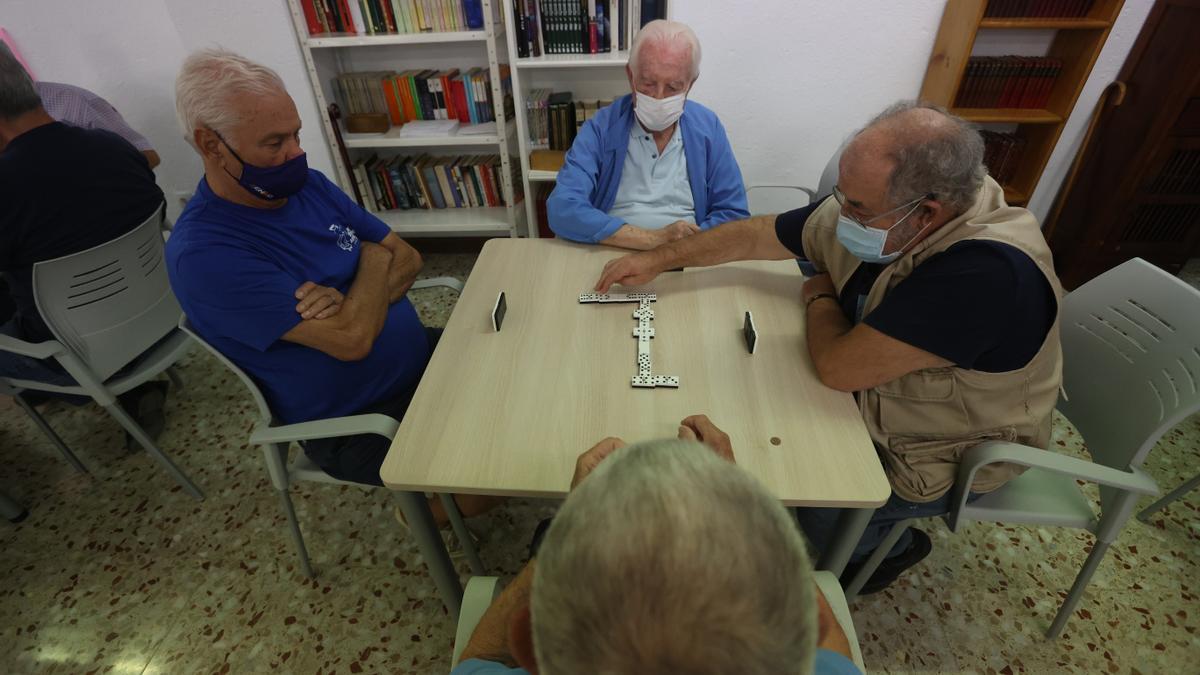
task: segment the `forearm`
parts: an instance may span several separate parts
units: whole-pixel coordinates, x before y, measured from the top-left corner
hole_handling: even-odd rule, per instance
[[[372,343],[382,330],[386,321],[390,297],[389,281],[393,258],[389,256],[364,256],[360,258],[360,262],[355,278],[345,296],[342,308],[334,318],[341,318],[349,324],[366,332]]]
[[[767,259],[785,259],[793,256],[778,242],[774,228],[774,216],[757,216],[744,220],[731,222],[679,240],[660,246],[652,251],[658,270],[665,270],[686,267],[704,267],[742,260]]]
[[[389,292],[389,304],[399,301],[410,289],[423,266],[423,261],[418,252],[410,247],[406,247],[405,251],[393,252],[392,262],[388,270],[387,284]]]
[[[835,298],[821,297],[811,302],[806,311],[806,331],[809,354],[812,361],[822,382],[829,386],[834,386],[835,374],[833,370],[833,354],[837,340],[849,332],[852,326],[845,316]]]
[[[640,250],[648,250],[659,246],[662,242],[660,231],[647,229],[627,224],[623,224],[614,234],[598,243],[622,248]]]
[[[502,663],[514,668],[516,664],[508,644],[508,638],[511,621],[516,612],[529,604],[531,586],[535,562],[531,560],[488,608],[479,622],[460,658],[460,662],[472,658]]]

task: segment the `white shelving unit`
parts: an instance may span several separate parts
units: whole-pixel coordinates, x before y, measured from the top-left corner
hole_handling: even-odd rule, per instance
[[[519,58],[517,54],[516,30],[513,24],[511,0],[496,0],[504,2],[501,10],[506,36],[509,63],[511,63],[518,145],[525,199],[524,208],[529,237],[537,237],[536,188],[547,182],[556,181],[556,171],[531,171],[529,164],[530,153],[534,149],[529,141],[526,102],[531,90],[548,88],[556,92],[571,91],[576,99],[615,99],[628,93],[630,88],[625,69],[628,59],[628,50],[594,54],[561,54]],[[633,17],[640,9],[638,0],[622,0],[630,9],[630,21],[637,22]],[[673,3],[668,3],[668,16]]]
[[[526,233],[529,213],[524,199],[514,205],[516,156],[519,152],[518,124],[505,113],[500,63],[512,63],[502,16],[509,0],[481,0],[485,19],[484,30],[406,34],[310,36],[299,0],[286,0],[320,114],[320,122],[335,165],[335,179],[346,193],[353,196],[353,178],[341,155],[327,111],[328,104],[336,100],[333,79],[341,72],[380,70],[399,71],[414,68],[469,68],[488,64],[495,107],[496,133],[484,135],[456,135],[443,137],[399,138],[399,127],[382,134],[341,134],[352,161],[375,152],[382,155],[403,154],[500,154],[502,186],[507,207],[392,210],[376,214],[396,232],[408,237],[469,236],[520,236]],[[516,94],[516,73],[513,69],[514,102],[519,112],[524,103]]]

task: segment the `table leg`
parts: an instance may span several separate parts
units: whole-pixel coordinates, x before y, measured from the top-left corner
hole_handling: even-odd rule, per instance
[[[864,508],[860,509],[844,508],[839,515],[834,536],[823,552],[817,565],[817,569],[829,571],[840,577],[875,510],[874,508]]]
[[[457,572],[451,560],[435,524],[424,493],[401,491],[396,493],[396,498],[414,537],[424,560],[443,600],[453,619],[457,622],[463,595],[463,589]]]

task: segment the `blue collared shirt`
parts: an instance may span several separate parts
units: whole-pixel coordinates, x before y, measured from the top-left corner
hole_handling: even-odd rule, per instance
[[[660,154],[654,136],[637,123],[630,128],[630,137],[621,178],[613,207],[608,211],[608,215],[623,219],[625,223],[646,229],[660,229],[679,220],[695,223],[695,208],[688,176],[685,149],[680,133],[676,129]]]

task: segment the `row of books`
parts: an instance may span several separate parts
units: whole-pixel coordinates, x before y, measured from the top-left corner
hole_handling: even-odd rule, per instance
[[[305,18],[309,35],[338,34],[391,34],[480,30],[484,26],[482,0],[298,0]]]
[[[552,92],[548,89],[534,89],[526,99],[527,113],[528,136],[531,147],[565,151],[570,148],[576,134],[585,122],[593,117],[599,109],[611,104],[613,100],[584,99],[574,100],[571,92]]]
[[[498,155],[456,156],[429,156],[384,158],[373,155],[353,166],[353,175],[364,201],[364,207],[373,212],[392,210],[496,207],[506,205],[502,185],[500,159]]]
[[[625,50],[632,38],[631,28],[639,27],[652,20],[666,17],[666,0],[510,0],[517,45],[518,57],[537,57],[546,54],[591,54]]]
[[[1083,17],[1087,15],[1093,4],[1093,0],[988,0],[984,16],[990,18],[1027,17]]]
[[[998,182],[1003,185],[1010,184],[1019,165],[1026,146],[1026,139],[1014,133],[1004,133],[985,130],[980,132],[984,139],[985,148],[984,163],[988,169],[988,173]]]
[[[1062,69],[1062,60],[1044,57],[1003,56],[999,57],[970,57],[962,80],[954,107],[971,108],[1044,108],[1047,104],[1055,82]]]
[[[392,126],[397,126],[415,120],[456,119],[463,124],[479,124],[495,120],[490,71],[484,67],[476,67],[463,72],[458,69],[438,70],[407,70],[402,72],[380,71],[342,73],[335,78],[335,88],[348,114],[387,113]],[[511,106],[511,79],[509,66],[502,64],[500,69],[506,106]]]

